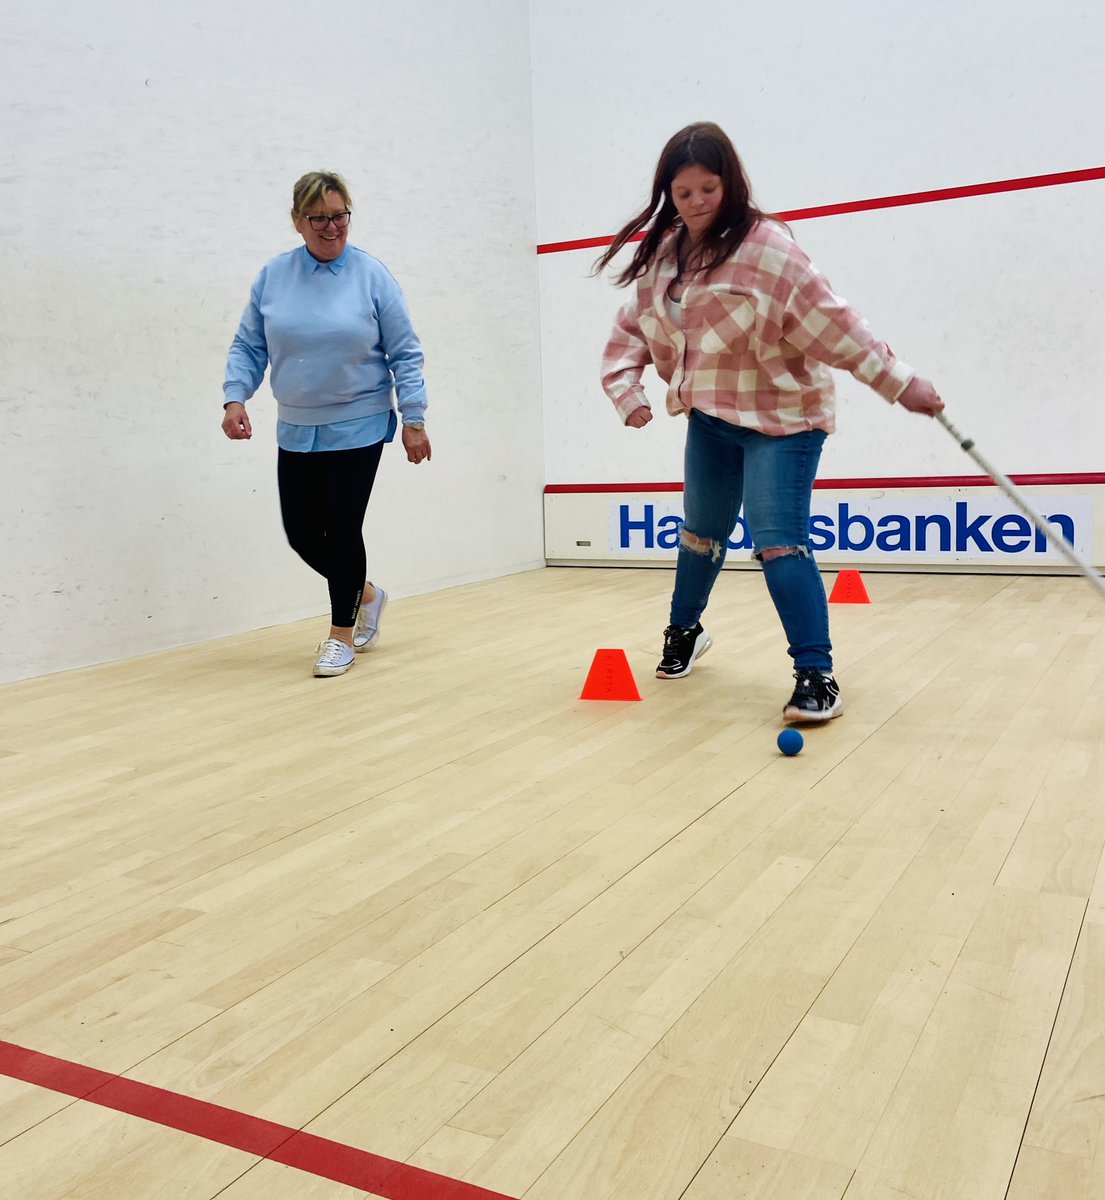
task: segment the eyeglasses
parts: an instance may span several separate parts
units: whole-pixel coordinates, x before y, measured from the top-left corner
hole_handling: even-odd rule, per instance
[[[344,211],[333,214],[327,215],[308,215],[307,219],[312,228],[317,231],[321,231],[325,229],[332,223],[335,229],[341,229],[347,226],[351,215],[349,211]]]

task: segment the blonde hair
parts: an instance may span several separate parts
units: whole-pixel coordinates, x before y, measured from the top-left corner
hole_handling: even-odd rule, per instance
[[[332,172],[314,171],[304,175],[294,184],[291,217],[294,224],[304,216],[306,209],[321,199],[329,192],[335,192],[339,194],[346,209],[352,211],[352,203],[347,183],[340,174]]]

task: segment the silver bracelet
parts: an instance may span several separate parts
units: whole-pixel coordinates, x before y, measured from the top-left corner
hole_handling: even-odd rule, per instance
[[[420,420],[416,421],[404,422],[404,429],[425,430],[425,422]]]

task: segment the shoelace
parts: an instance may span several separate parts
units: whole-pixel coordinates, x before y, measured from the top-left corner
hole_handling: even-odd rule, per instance
[[[670,626],[665,630],[664,641],[664,656],[675,656],[678,650],[682,650],[685,642],[689,636],[688,632],[677,626]]]
[[[318,662],[325,665],[338,665],[344,657],[345,645],[337,639],[329,639],[324,642]]]
[[[796,681],[795,692],[816,696],[827,692],[827,687],[824,678],[820,672],[800,670],[795,672]]]

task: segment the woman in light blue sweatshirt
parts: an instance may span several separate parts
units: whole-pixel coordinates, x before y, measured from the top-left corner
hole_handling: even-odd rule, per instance
[[[229,352],[224,385],[224,433],[233,440],[250,439],[252,431],[245,404],[259,386],[271,362],[270,385],[278,406],[278,481],[283,523],[290,544],[306,563],[328,580],[332,628],[318,649],[315,676],[343,675],[355,661],[354,650],[366,650],[376,642],[387,593],[367,580],[362,524],[384,444],[393,440],[397,422],[393,393],[403,422],[402,441],[409,461],[417,464],[432,457],[425,425],[426,396],[422,350],[398,284],[382,262],[347,242],[352,204],[346,181],[334,173],[311,172],[294,185],[291,217],[305,245],[270,260],[258,275]]]

